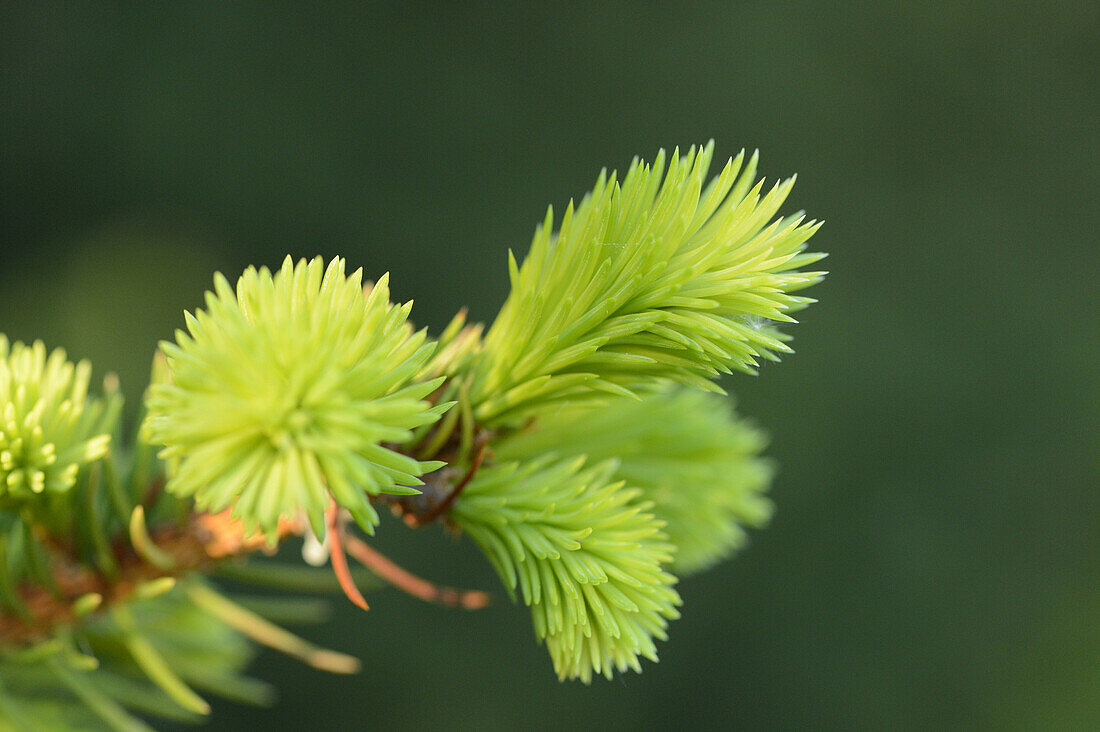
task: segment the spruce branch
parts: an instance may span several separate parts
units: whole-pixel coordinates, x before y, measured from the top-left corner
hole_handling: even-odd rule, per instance
[[[386,582],[428,601],[476,610],[488,603],[488,594],[435,585],[397,566],[368,543],[386,507],[414,528],[436,523],[471,539],[485,554],[513,599],[526,604],[559,678],[589,681],[657,661],[657,645],[681,610],[676,576],[703,570],[745,544],[747,528],[765,525],[773,507],[765,496],[772,474],[761,432],[735,416],[716,379],[791,351],[779,327],[813,300],[796,293],[822,279],[805,247],[819,223],[777,213],[795,181],[756,183],[757,156],[739,155],[708,181],[713,144],[631,165],[624,178],[601,172],[594,189],[557,222],[549,210],[522,264],[510,255],[511,294],[489,329],[459,313],[435,340],[409,325],[411,305],[390,303],[387,276],[368,284],[341,259],[286,260],[278,270],[248,268],[233,287],[222,274],[172,343],[162,343],[137,436],[120,436],[118,380],[107,378],[103,396],[88,395],[90,365],[0,337],[0,724],[23,730],[39,719],[76,728],[146,729],[131,712],[174,719],[202,717],[210,693],[264,704],[272,689],[242,674],[257,641],[331,672],[351,672],[358,662],[300,639],[205,583],[204,575],[221,574],[287,591],[337,588],[366,610],[362,590]],[[287,538],[304,538],[303,558],[333,572],[252,561]],[[318,619],[316,602],[254,603],[275,617]],[[374,574],[351,568],[351,556]]]

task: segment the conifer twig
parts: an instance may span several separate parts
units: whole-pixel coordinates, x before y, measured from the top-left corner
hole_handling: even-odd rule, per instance
[[[327,528],[330,538],[330,557],[333,570],[346,596],[355,604],[364,610],[369,610],[369,606],[356,586],[350,572],[344,552],[343,542],[344,538],[341,523],[339,506],[333,501],[331,506],[326,513]]]
[[[435,603],[472,610],[484,608],[490,603],[491,597],[488,593],[477,590],[464,590],[438,585],[415,575],[401,567],[372,548],[367,543],[352,535],[348,535],[343,538],[345,550],[371,571],[394,587],[422,600]]]

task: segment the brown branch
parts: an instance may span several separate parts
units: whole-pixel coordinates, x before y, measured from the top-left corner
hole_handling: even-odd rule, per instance
[[[130,598],[140,585],[165,577],[179,577],[198,571],[209,570],[221,560],[269,548],[264,535],[248,535],[240,521],[231,518],[228,511],[217,514],[195,514],[183,525],[168,524],[157,527],[150,535],[157,548],[174,558],[173,566],[165,571],[151,564],[124,541],[117,541],[112,549],[118,572],[111,578],[51,546],[51,574],[56,586],[53,591],[40,585],[27,583],[18,590],[29,612],[25,618],[9,612],[0,612],[0,645],[21,645],[49,637],[57,626],[74,624],[79,619],[72,606],[80,597],[96,593],[103,599],[99,607],[104,608]],[[295,522],[283,522],[279,529],[280,537],[300,533],[303,528]]]
[[[474,457],[467,471],[445,498],[423,514],[413,516],[414,523],[409,524],[415,527],[430,523],[446,513],[457,498],[476,475],[484,459],[487,447],[489,432],[481,432],[478,437],[475,447]],[[407,516],[405,523],[409,523]]]

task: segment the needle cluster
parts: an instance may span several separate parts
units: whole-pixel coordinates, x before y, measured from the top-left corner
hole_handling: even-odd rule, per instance
[[[12,343],[0,333],[0,508],[15,509],[33,502],[42,494],[59,494],[69,491],[75,483],[79,469],[107,454],[110,443],[110,432],[120,404],[87,399],[91,365],[85,360],[76,365],[67,360],[64,349],[56,349],[48,354],[41,340],[29,346],[19,342]]]
[[[343,258],[334,258],[326,268],[320,258],[295,263],[288,257],[278,271],[248,268],[233,289],[220,273],[206,299],[206,309],[186,316],[188,332],[177,331],[176,342],[161,344],[168,363],[169,381],[152,386],[145,426],[148,441],[165,446],[159,455],[169,463],[168,491],[194,498],[197,508],[214,512],[228,508],[248,526],[273,536],[281,522],[305,513],[317,537],[325,535],[324,513],[333,499],[370,532],[379,520],[369,498],[380,493],[415,494],[420,476],[442,464],[421,462],[386,445],[406,441],[414,429],[434,422],[449,405],[432,406],[425,399],[443,380],[414,381],[413,377],[433,351],[423,332],[414,333],[405,325],[412,302],[399,307],[388,300],[388,277],[384,276],[364,295],[361,269],[346,276]]]

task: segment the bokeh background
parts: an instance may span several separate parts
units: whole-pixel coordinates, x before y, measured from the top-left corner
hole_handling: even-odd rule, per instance
[[[1053,3],[582,3],[553,7],[339,3],[312,11],[289,3],[223,4],[2,3],[0,20],[0,330],[17,339],[41,338],[120,376],[132,406],[145,386],[151,352],[200,301],[215,269],[233,276],[249,264],[277,265],[283,256],[342,255],[374,276],[390,270],[397,298],[416,298],[415,320],[438,330],[460,305],[489,320],[506,295],[505,249],[524,250],[545,206],[584,194],[602,166],[624,169],[634,155],[716,138],[720,155],[760,147],[765,176],[800,175],[789,206],[828,221],[815,240],[832,272],[794,332],[796,353],[757,376],[730,379],[742,410],[767,428],[781,469],[774,487],[776,518],[737,559],[680,585],[686,603],[657,664],[609,683],[560,685],[531,633],[528,613],[503,601],[477,614],[426,606],[390,590],[375,594],[369,615],[337,601],[331,623],[302,632],[363,657],[366,670],[356,677],[330,677],[265,653],[253,670],[282,688],[278,705],[263,711],[219,703],[209,729],[512,728],[640,729],[797,728],[1083,728],[1100,726],[1100,330],[1097,316],[1100,144],[1100,6],[1086,0]],[[414,533],[389,523],[378,543],[414,570],[447,583],[498,587],[480,554],[429,529]]]

